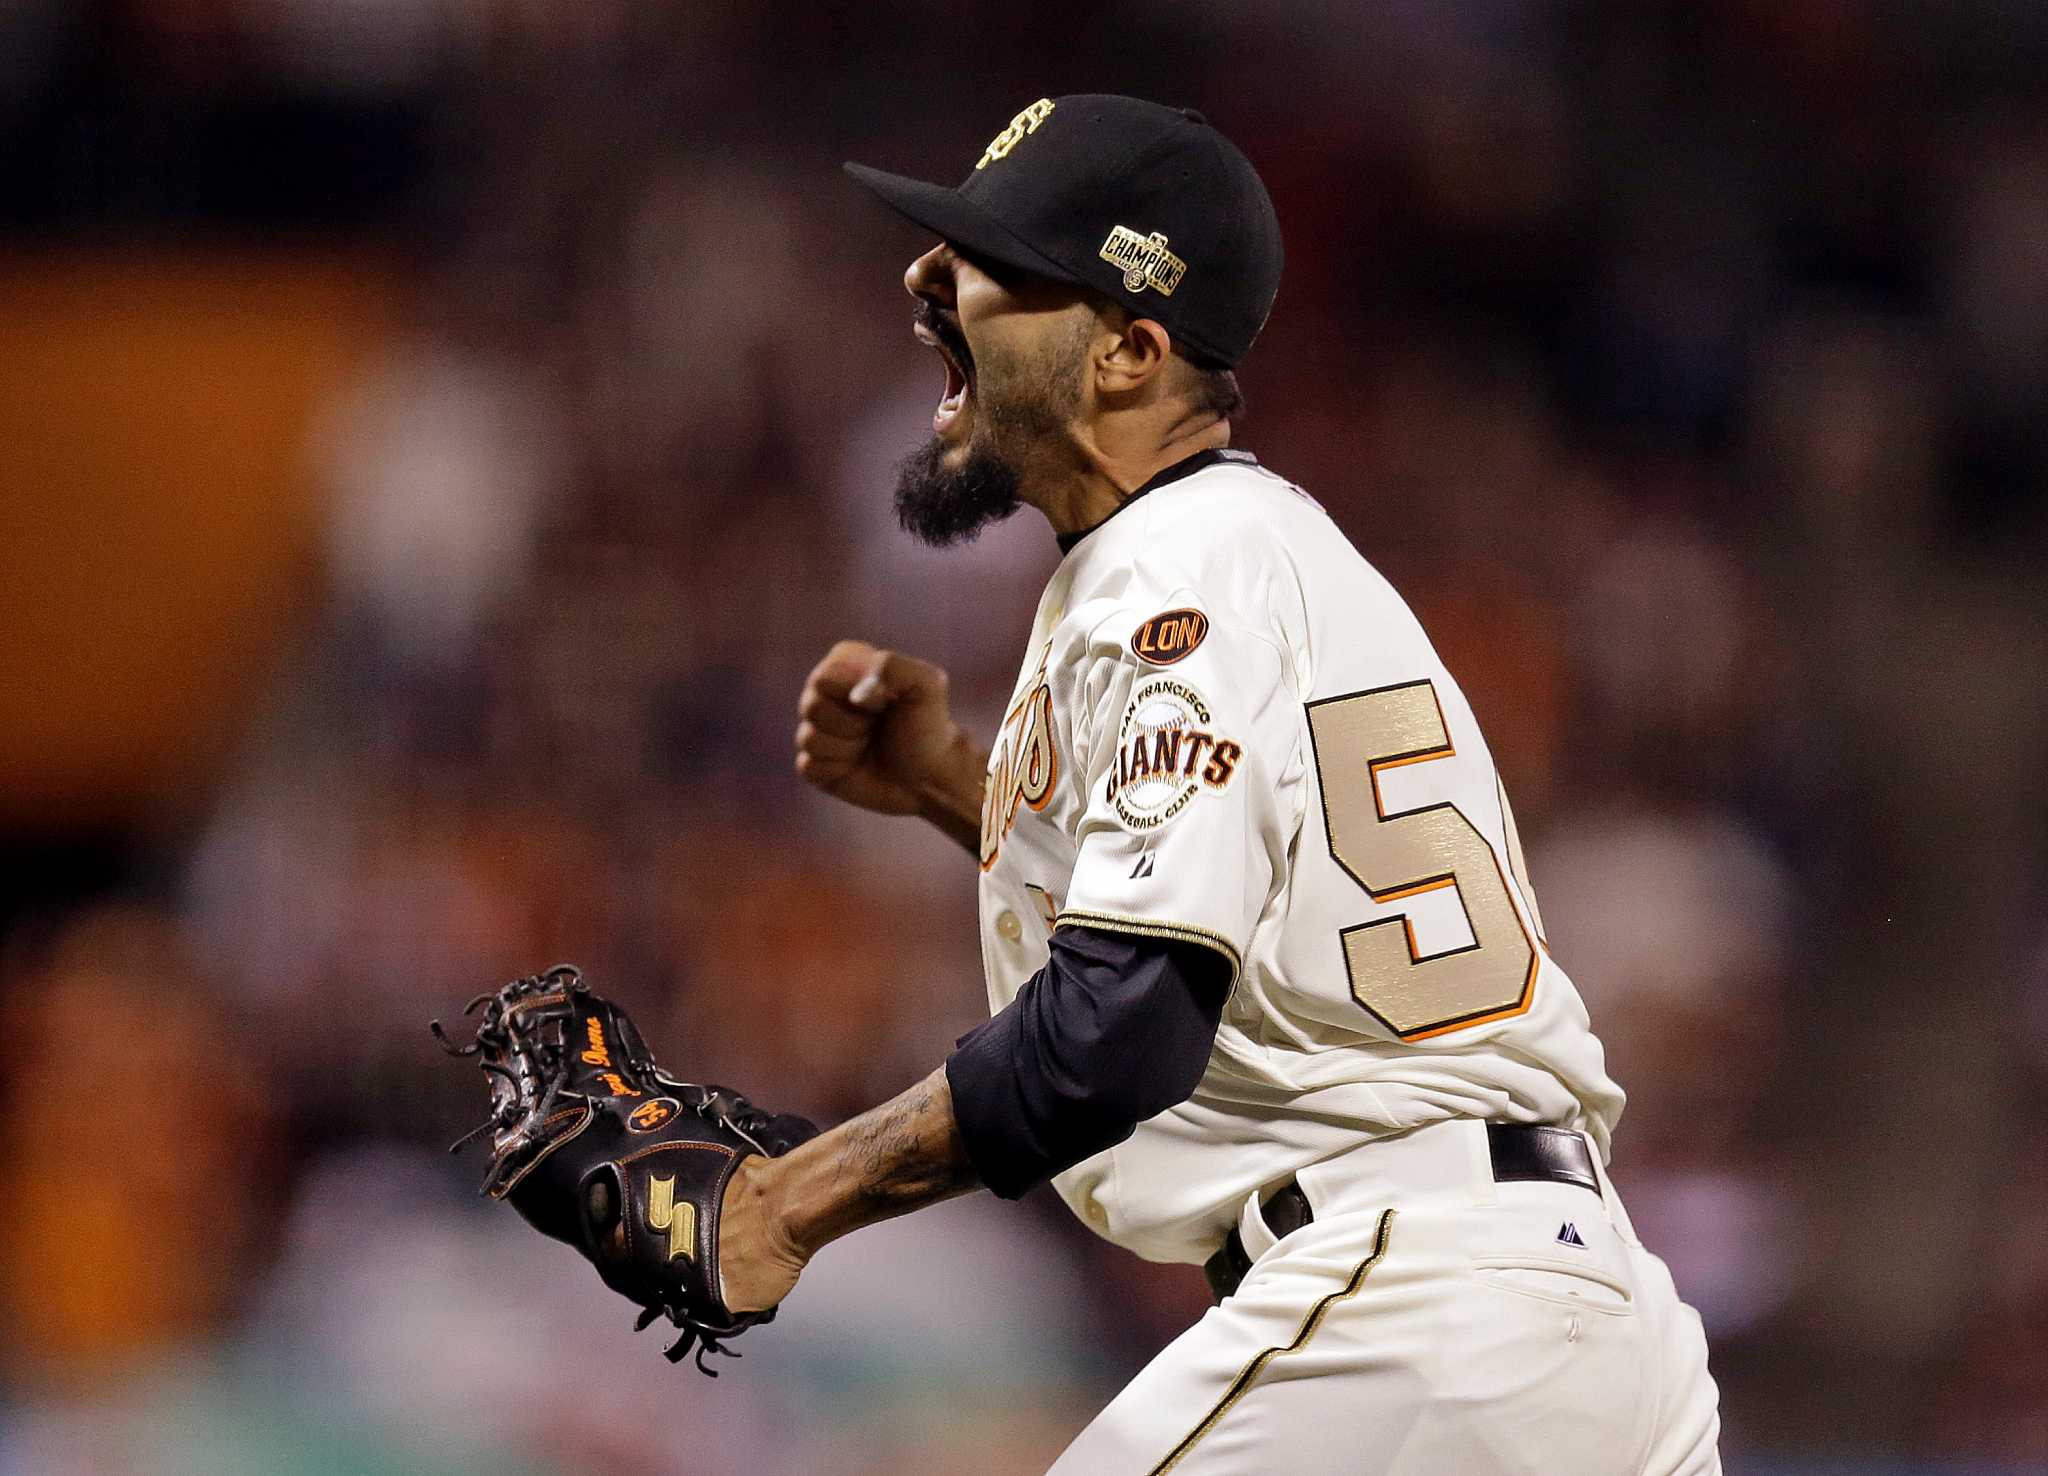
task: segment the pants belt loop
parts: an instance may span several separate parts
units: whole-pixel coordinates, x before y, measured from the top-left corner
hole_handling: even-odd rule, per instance
[[[1641,1244],[1619,1196],[1614,1187],[1597,1146],[1588,1137],[1588,1148],[1601,1189],[1601,1195],[1610,1222],[1628,1244],[1640,1248]]]

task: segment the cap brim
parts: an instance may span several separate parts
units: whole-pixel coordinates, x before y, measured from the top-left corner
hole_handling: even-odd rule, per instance
[[[1016,237],[1001,223],[953,189],[902,176],[852,162],[844,164],[846,172],[896,212],[974,256],[985,258],[1027,273],[1085,286],[1085,280]]]

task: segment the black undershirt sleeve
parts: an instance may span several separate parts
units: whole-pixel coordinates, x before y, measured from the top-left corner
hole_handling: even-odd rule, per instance
[[[1052,934],[1050,959],[1005,1009],[961,1039],[946,1066],[957,1122],[968,1157],[982,1182],[1000,1197],[1016,1198],[1053,1175],[1127,1138],[1137,1124],[1189,1098],[1207,1066],[1231,980],[1231,961],[1201,944],[1155,939],[1081,926],[1062,926]]]

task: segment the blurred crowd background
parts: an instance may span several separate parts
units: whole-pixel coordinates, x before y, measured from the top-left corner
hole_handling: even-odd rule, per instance
[[[935,834],[836,808],[790,772],[794,699],[827,644],[853,634],[938,659],[987,733],[1057,549],[1029,513],[946,556],[909,545],[888,512],[894,462],[924,436],[943,375],[911,338],[900,270],[925,243],[841,179],[844,157],[952,181],[1017,108],[1044,94],[1116,89],[1204,109],[1262,168],[1287,230],[1288,276],[1248,367],[1241,443],[1312,492],[1416,605],[1487,727],[1520,814],[1555,953],[1579,982],[1630,1095],[1613,1176],[1711,1331],[1732,1473],[2048,1470],[2048,77],[2048,9],[2034,0],[1063,0],[944,6],[925,0],[0,0],[0,1010],[9,1047],[0,1070],[0,1473],[1032,1472],[1206,1302],[1198,1270],[1144,1265],[1090,1239],[1052,1200],[969,1200],[841,1242],[717,1384],[671,1369],[575,1257],[472,1195],[481,1162],[441,1152],[479,1117],[482,1081],[440,1057],[424,1027],[478,990],[566,959],[630,1003],[674,1064],[834,1120],[902,1089],[984,1013],[970,865]]]

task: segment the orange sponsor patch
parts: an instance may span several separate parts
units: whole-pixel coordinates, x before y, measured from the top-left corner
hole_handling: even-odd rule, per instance
[[[661,1097],[642,1102],[627,1115],[627,1125],[630,1131],[644,1133],[654,1130],[673,1118],[679,1110],[679,1105],[673,1098]]]
[[[1192,608],[1178,608],[1153,616],[1138,627],[1130,643],[1134,653],[1151,664],[1163,666],[1178,662],[1193,652],[1206,636],[1210,624],[1204,613]]]

